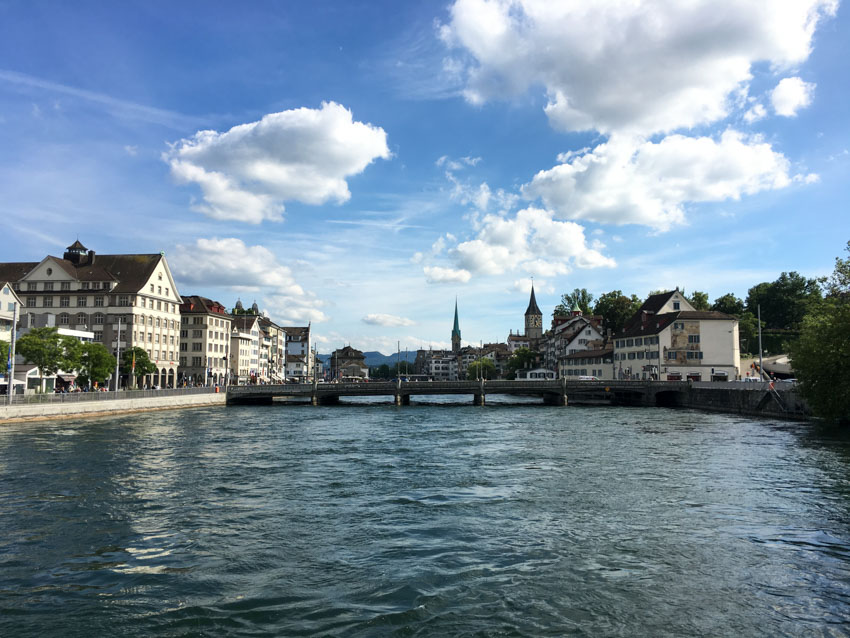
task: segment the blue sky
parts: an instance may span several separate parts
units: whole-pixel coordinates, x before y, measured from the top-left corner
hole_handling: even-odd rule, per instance
[[[537,0],[429,2],[24,2],[0,0],[0,221],[4,230],[2,261],[40,260],[79,239],[96,252],[165,252],[183,294],[202,294],[226,303],[254,302],[284,324],[312,322],[322,350],[348,343],[365,350],[448,346],[456,296],[464,341],[503,341],[510,329],[521,329],[532,276],[540,306],[548,316],[562,293],[583,286],[597,295],[615,289],[645,297],[650,290],[673,287],[745,296],[748,288],[792,269],[811,277],[827,274],[849,238],[848,18],[835,0],[735,1],[567,3]]]

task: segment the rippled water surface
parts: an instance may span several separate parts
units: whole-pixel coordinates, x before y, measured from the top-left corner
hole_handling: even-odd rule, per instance
[[[850,439],[809,424],[781,423],[665,409],[554,408],[531,405],[418,405],[400,408],[375,404],[323,408],[275,406],[172,411],[117,418],[0,426],[0,636],[845,636],[850,626]]]

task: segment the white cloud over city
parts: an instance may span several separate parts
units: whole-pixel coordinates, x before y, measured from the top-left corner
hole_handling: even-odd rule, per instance
[[[363,322],[370,325],[375,325],[389,327],[396,327],[411,326],[415,324],[413,320],[395,315],[378,313],[365,315],[362,319]]]
[[[360,173],[377,158],[390,158],[386,133],[382,128],[353,120],[352,112],[335,102],[325,102],[319,109],[301,108],[266,115],[259,121],[238,125],[223,133],[209,130],[199,131],[191,138],[178,141],[162,157],[170,165],[172,176],[180,183],[195,183],[201,190],[202,201],[193,203],[193,209],[215,219],[239,221],[256,224],[266,220],[281,221],[286,201],[293,200],[314,205],[330,202],[343,203],[351,197],[346,178]]]
[[[587,3],[562,3],[545,0],[456,0],[450,10],[451,18],[439,31],[466,71],[466,98],[474,103],[517,95],[535,86],[543,86],[548,101],[545,110],[554,128],[570,131],[593,130],[608,134],[616,131],[643,134],[667,132],[722,120],[734,106],[730,96],[751,82],[753,65],[764,61],[776,68],[789,68],[806,60],[811,50],[813,33],[819,22],[836,12],[838,0],[778,0],[774,2],[727,0],[701,0],[661,3],[606,1]]]
[[[615,136],[590,151],[569,157],[566,162],[540,172],[522,188],[523,195],[531,199],[539,198],[562,217],[612,224],[640,224],[662,231],[685,221],[685,207],[687,203],[717,202],[787,186],[791,181],[789,161],[762,139],[729,129],[716,138],[669,135],[658,143]]]
[[[193,286],[201,290],[224,289],[236,295],[246,295],[242,302],[248,307],[256,299],[261,309],[285,323],[322,321],[327,318],[321,309],[324,303],[302,288],[295,280],[290,269],[280,264],[273,252],[261,245],[248,246],[239,238],[200,238],[190,245],[178,244],[173,254],[169,256],[169,263],[184,294],[195,294]],[[231,307],[236,300],[220,299],[226,306]]]

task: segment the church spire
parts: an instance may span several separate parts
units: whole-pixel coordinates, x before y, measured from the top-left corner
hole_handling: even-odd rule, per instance
[[[539,308],[536,301],[533,283],[532,281],[531,293],[529,305],[525,313],[525,336],[530,339],[540,339],[542,336],[542,313]]]
[[[452,351],[453,353],[457,353],[460,351],[461,343],[461,332],[459,326],[458,310],[457,301],[456,297],[453,328],[451,333]]]

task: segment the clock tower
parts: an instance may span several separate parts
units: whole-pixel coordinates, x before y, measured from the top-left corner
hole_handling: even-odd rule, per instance
[[[529,305],[525,313],[525,337],[529,339],[538,339],[542,338],[542,313],[537,305],[533,285],[532,286]]]

